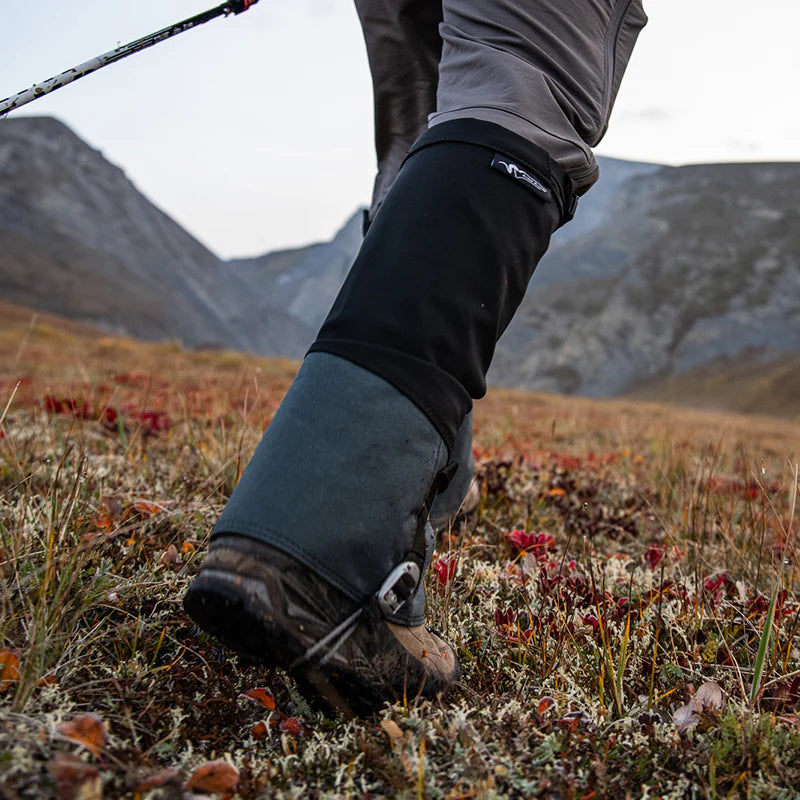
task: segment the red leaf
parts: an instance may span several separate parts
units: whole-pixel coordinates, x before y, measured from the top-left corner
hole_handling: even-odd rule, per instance
[[[161,411],[151,410],[143,410],[143,411],[130,414],[130,417],[138,422],[146,435],[154,435],[171,427],[171,421],[167,414]]]
[[[438,559],[433,566],[437,579],[441,587],[446,587],[449,582],[453,580],[456,572],[458,561],[457,557]]]
[[[555,699],[549,696],[544,696],[539,702],[537,711],[538,710],[539,715],[544,714],[548,710],[556,705]]]
[[[665,555],[666,549],[665,545],[651,544],[646,548],[644,555],[645,560],[651,570],[655,569]]]
[[[583,624],[592,628],[594,633],[600,633],[601,624],[600,620],[593,614],[588,615],[579,615],[580,620]]]
[[[304,732],[304,728],[301,722],[297,719],[293,717],[288,717],[280,723],[279,728],[281,731],[295,737],[301,736]]]
[[[241,698],[245,698],[260,705],[269,711],[274,711],[277,706],[273,697],[263,688],[257,688],[246,691],[238,696]]]
[[[521,551],[526,551],[530,550],[536,556],[544,555],[545,551],[549,549],[554,549],[555,545],[555,538],[546,533],[527,533],[521,530],[516,529],[505,535],[514,548]]]
[[[269,732],[269,727],[266,722],[262,720],[257,723],[252,727],[251,732],[253,739],[258,740],[265,738]]]
[[[516,620],[516,612],[510,608],[504,611],[500,609],[495,609],[494,615],[495,619],[495,625],[498,629],[503,627],[512,625]]]
[[[51,395],[46,395],[43,402],[45,410],[49,413],[54,414],[72,414],[76,417],[82,419],[87,419],[91,417],[88,401],[81,401],[74,398],[57,398]]]
[[[120,418],[118,411],[114,408],[105,408],[100,417],[100,421],[103,426],[110,431],[115,432],[117,431]]]
[[[591,724],[591,720],[585,712],[581,711],[572,711],[564,714],[560,721],[565,727],[572,732],[576,731],[580,727],[586,727]]]
[[[580,469],[583,465],[582,460],[578,457],[560,454],[554,454],[554,459],[557,466],[565,471],[570,470],[575,470]]]

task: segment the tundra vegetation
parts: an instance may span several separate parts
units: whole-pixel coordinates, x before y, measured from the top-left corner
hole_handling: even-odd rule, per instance
[[[185,351],[176,345],[139,343],[40,316],[3,314],[0,340],[0,796],[11,798],[353,797],[461,798],[796,797],[800,778],[800,620],[797,500],[800,424],[768,417],[740,417],[648,404],[492,391],[476,408],[476,462],[481,491],[479,506],[440,538],[428,582],[430,623],[455,644],[462,663],[463,679],[451,696],[432,703],[405,696],[365,719],[330,716],[301,694],[286,674],[243,663],[195,627],[182,610],[181,599],[206,549],[208,533],[292,378],[296,364],[218,351]]]

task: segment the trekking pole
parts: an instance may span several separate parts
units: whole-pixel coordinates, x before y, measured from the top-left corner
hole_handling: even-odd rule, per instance
[[[205,23],[220,16],[242,13],[259,0],[229,0],[216,7],[156,32],[121,46],[113,50],[98,56],[60,74],[0,101],[0,117],[28,103],[99,69],[174,36]]]

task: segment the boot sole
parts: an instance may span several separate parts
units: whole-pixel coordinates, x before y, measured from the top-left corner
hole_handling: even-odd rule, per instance
[[[216,570],[202,571],[191,585],[184,599],[184,608],[196,624],[248,663],[289,670],[304,694],[312,702],[318,697],[330,708],[348,717],[369,714],[389,698],[385,689],[373,686],[359,674],[333,667],[305,664],[291,670],[292,665],[305,653],[310,642],[302,642],[288,632],[272,612],[264,584],[258,580]]]
[[[274,619],[263,613],[256,613],[250,600],[253,588],[259,589],[255,580],[214,570],[200,573],[190,587],[184,599],[184,608],[191,618],[204,630],[228,648],[252,662],[269,666],[285,668],[302,655],[302,648]]]

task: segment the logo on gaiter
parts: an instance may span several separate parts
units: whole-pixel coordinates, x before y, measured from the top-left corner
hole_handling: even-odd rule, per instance
[[[544,198],[550,198],[550,189],[534,176],[526,169],[524,169],[505,156],[495,152],[491,165],[494,168],[520,182],[521,182],[540,196]]]

